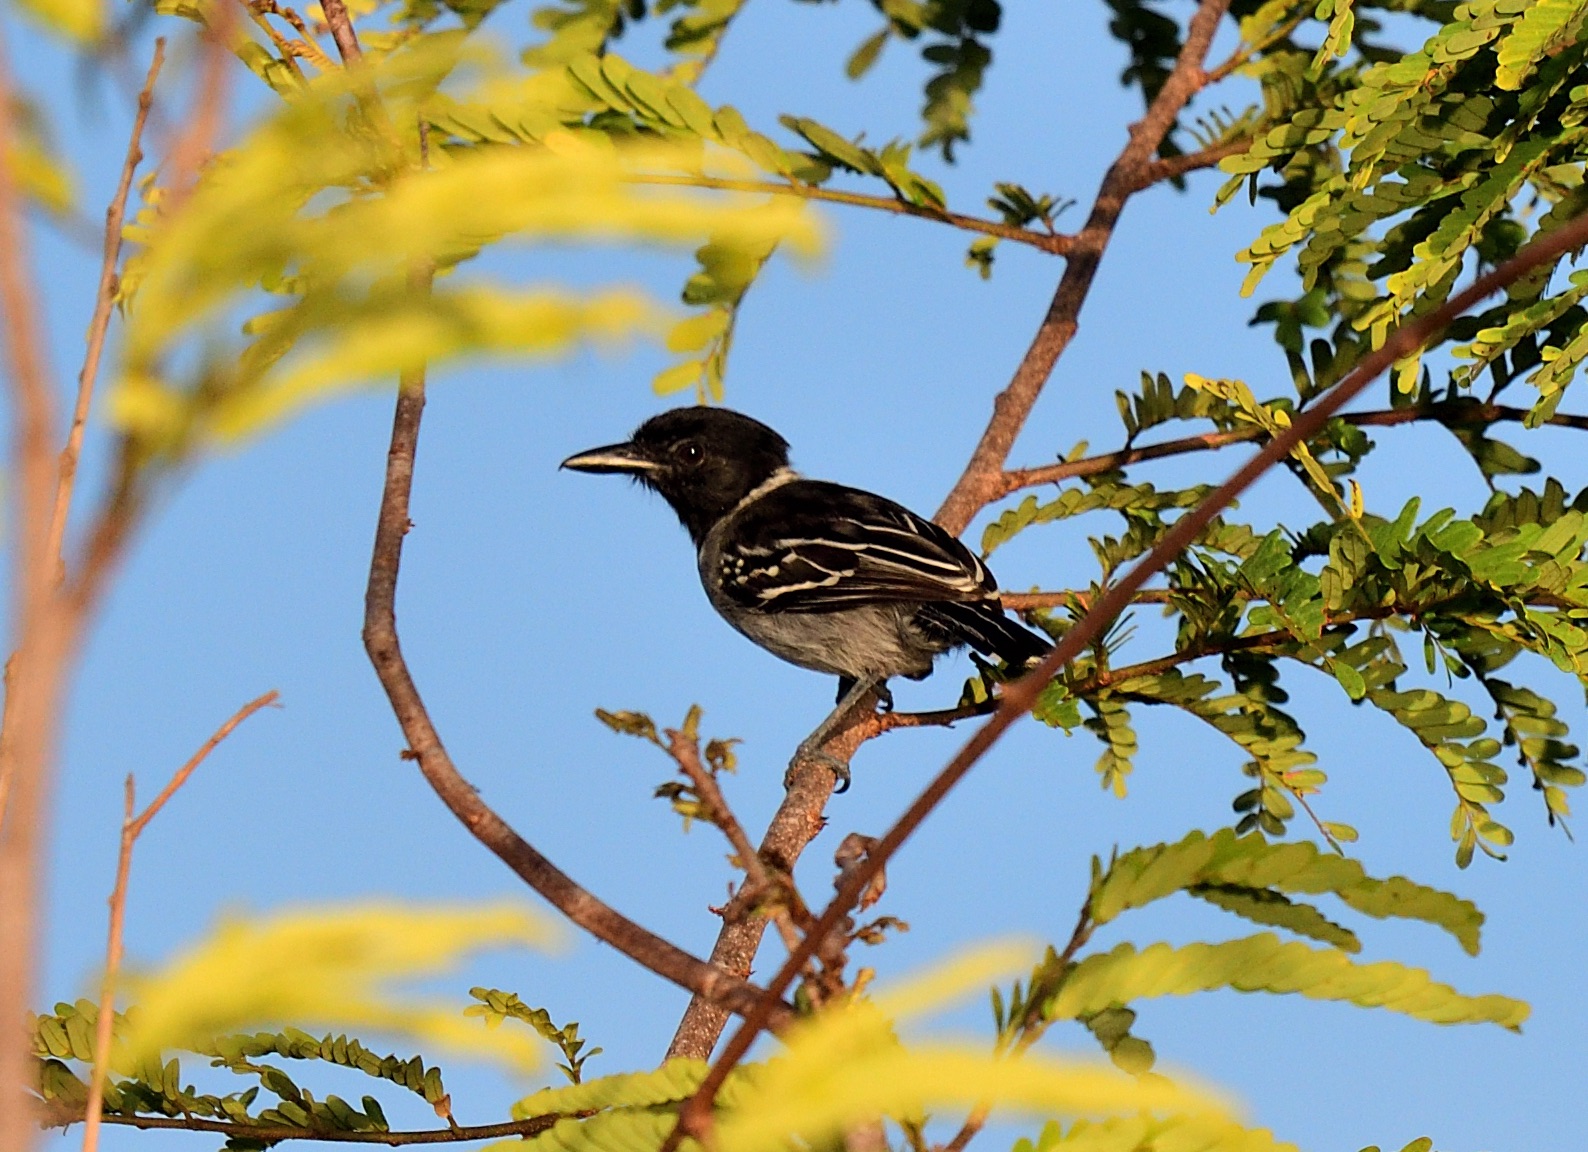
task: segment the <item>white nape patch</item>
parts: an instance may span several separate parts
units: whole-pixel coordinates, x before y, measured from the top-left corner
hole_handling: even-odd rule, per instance
[[[719,522],[725,522],[752,502],[776,488],[790,482],[801,478],[799,473],[788,466],[779,469],[759,485],[746,494]],[[743,550],[755,554],[765,554],[749,548]]]

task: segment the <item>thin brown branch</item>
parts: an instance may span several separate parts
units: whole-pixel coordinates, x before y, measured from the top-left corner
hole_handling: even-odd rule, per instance
[[[764,1001],[757,988],[693,956],[624,917],[562,872],[506,823],[461,775],[441,741],[401,650],[396,623],[395,600],[404,535],[410,527],[409,508],[416,450],[425,398],[425,378],[422,368],[403,373],[398,395],[368,581],[363,635],[365,647],[409,747],[405,755],[415,760],[429,785],[471,834],[574,923],[653,972],[731,1011],[743,1013]],[[770,1016],[781,1023],[792,1017],[788,1006],[774,1006]],[[416,289],[428,283],[431,272],[417,273]]]
[[[1264,39],[1252,44],[1240,44],[1229,58],[1208,72],[1207,77],[1209,84],[1222,81],[1260,53],[1289,37],[1299,26],[1314,15],[1317,6],[1310,0],[1298,0],[1295,13],[1290,19],[1278,26]]]
[[[1105,175],[1085,225],[1071,240],[1066,268],[1039,329],[1007,387],[994,400],[993,413],[960,478],[936,514],[937,522],[958,535],[980,509],[997,497],[1008,454],[1057,363],[1078,330],[1079,316],[1126,201],[1138,190],[1155,153],[1188,101],[1206,84],[1203,62],[1230,0],[1202,0],[1188,27],[1185,43],[1175,65],[1143,119],[1131,127],[1129,140]]]
[[[1253,142],[1250,137],[1240,137],[1216,144],[1198,151],[1152,161],[1143,168],[1140,175],[1140,188],[1144,189],[1158,183],[1177,178],[1198,170],[1214,167],[1227,157],[1244,153],[1249,150]]]
[[[780,997],[790,986],[816,946],[855,907],[866,886],[996,741],[1034,705],[1044,687],[1062,668],[1096,642],[1149,579],[1164,568],[1248,487],[1295,448],[1315,435],[1344,406],[1396,360],[1414,353],[1458,317],[1489,295],[1588,243],[1588,214],[1584,214],[1525,247],[1513,259],[1485,275],[1433,311],[1402,326],[1342,380],[1244,464],[1227,481],[1176,522],[1148,554],[1109,588],[1032,672],[1007,686],[999,709],[956,754],[878,842],[870,854],[847,878],[804,941],[767,985],[767,998]],[[697,1091],[681,1110],[679,1123],[662,1148],[675,1150],[682,1137],[709,1134],[711,1105],[720,1086],[764,1028],[762,1011],[751,1012],[729,1041]]]
[[[267,1145],[293,1140],[397,1146],[459,1143],[489,1139],[526,1138],[548,1130],[565,1117],[557,1114],[495,1124],[409,1131],[358,1131],[294,1127],[280,1124],[240,1123],[195,1117],[128,1116],[111,1114],[104,1117],[104,1123],[141,1129],[201,1132],[220,1134],[239,1141],[255,1141]],[[77,1114],[53,1113],[45,1117],[48,1127],[63,1127],[80,1119]]]
[[[361,62],[363,58],[361,48],[349,14],[343,0],[322,0],[321,8],[333,39],[344,64],[351,65]]]
[[[154,87],[164,62],[165,38],[156,38],[153,57],[140,93],[119,182],[106,212],[100,273],[88,334],[84,362],[78,378],[78,387],[67,440],[59,458],[57,485],[47,547],[58,583],[66,578],[62,550],[86,424],[91,405],[103,348],[114,307],[126,205],[137,167],[143,158],[141,139],[152,106]]]
[[[113,1041],[115,993],[123,951],[126,894],[134,837],[132,830],[135,806],[135,786],[133,774],[129,773],[124,780],[124,816],[120,839],[115,880],[109,902],[110,911],[105,966],[101,982],[95,1033],[94,1056],[84,1109],[83,1152],[96,1152],[102,1119],[104,1090],[108,1076],[110,1051]]]
[[[1263,429],[1252,427],[1200,434],[1137,448],[1130,448],[1054,464],[1003,472],[1001,496],[1023,489],[1124,468],[1136,463],[1204,451],[1215,450],[1234,444],[1255,441],[1267,435]],[[1529,409],[1462,398],[1414,406],[1340,415],[1339,419],[1357,427],[1395,427],[1418,422],[1434,421],[1449,427],[1480,427],[1502,422],[1525,423],[1530,413]],[[1588,416],[1556,413],[1541,421],[1549,426],[1588,430]],[[1013,607],[1011,596],[1004,596],[1006,603]]]
[[[224,740],[241,724],[261,709],[275,704],[279,697],[279,691],[271,690],[244,705],[225,722],[212,735],[175,774],[153,801],[132,822],[130,829],[132,838],[136,839],[170,799],[214,750]]]
[[[134,844],[145,828],[216,747],[247,718],[280,698],[274,689],[243,706],[215,732],[181,768],[143,812],[134,817],[135,782],[131,773],[125,779],[124,813],[115,881],[109,901],[110,913],[105,968],[100,988],[93,1064],[84,1112],[83,1152],[96,1152],[102,1115],[102,1105],[112,1043],[116,985],[122,958],[126,897]]]
[[[684,731],[668,729],[666,750],[689,780],[704,811],[702,818],[720,830],[728,840],[746,877],[747,889],[740,892],[744,896],[742,916],[755,916],[758,904],[764,904],[787,948],[792,951],[801,941],[787,907],[787,880],[772,875],[750,841],[743,827],[729,806],[712,772],[703,764],[697,739]]]
[[[644,174],[630,177],[630,182],[645,185],[695,187],[721,190],[794,196],[802,199],[860,207],[942,223],[964,230],[1028,245],[1052,254],[1062,255],[1068,252],[1072,243],[1071,236],[1017,227],[1006,223],[911,203],[897,198],[850,192],[794,182],[731,179],[699,175]]]
[[[1068,590],[1036,591],[1025,593],[1001,592],[1000,598],[1005,608],[1014,611],[1059,607],[1072,608],[1083,613],[1096,597],[1087,590]],[[1143,589],[1133,599],[1133,604],[1165,604],[1171,601],[1171,592],[1167,589]]]

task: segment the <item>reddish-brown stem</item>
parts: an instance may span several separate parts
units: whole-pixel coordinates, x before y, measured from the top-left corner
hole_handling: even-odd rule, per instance
[[[433,790],[473,836],[574,923],[653,972],[730,1011],[743,1013],[764,1000],[755,987],[685,952],[616,912],[567,876],[509,826],[462,776],[444,747],[402,653],[396,625],[395,600],[404,537],[410,527],[409,508],[416,451],[425,398],[425,372],[417,368],[403,374],[399,388],[366,595],[363,643],[408,745],[408,752]],[[420,291],[430,281],[430,271],[415,272],[415,288]],[[792,1016],[788,1006],[775,1006],[771,1016],[784,1022]]]
[[[1202,63],[1230,0],[1202,0],[1188,27],[1185,43],[1172,71],[1141,121],[1132,126],[1127,144],[1105,175],[1084,228],[1073,237],[1064,273],[1040,327],[1008,386],[995,398],[993,414],[964,472],[936,514],[936,521],[958,535],[980,509],[996,497],[1008,454],[1058,361],[1078,330],[1079,315],[1127,200],[1141,188],[1152,157],[1188,101],[1206,83]]]
[[[86,350],[67,439],[59,459],[57,487],[47,547],[58,583],[66,578],[62,550],[85,428],[91,404],[103,348],[114,307],[126,204],[138,164],[144,159],[140,141],[152,107],[154,86],[164,62],[165,40],[157,37],[153,57],[138,99],[136,112],[118,185],[106,212],[102,259],[93,312],[89,326]]]
[[[833,773],[827,766],[802,758],[790,766],[784,799],[770,822],[759,849],[759,856],[781,874],[790,875],[804,850],[823,828],[823,811],[836,785]],[[691,1000],[666,1054],[668,1058],[708,1058],[729,1018],[728,1011],[698,995]],[[727,919],[720,931],[709,958],[713,965],[738,976],[748,976],[768,924],[760,917]],[[846,763],[868,734],[858,728],[852,728],[834,738],[823,750]]]
[[[143,812],[134,817],[134,778],[130,773],[125,780],[124,811],[115,881],[109,901],[110,912],[105,969],[102,979],[96,1024],[94,1058],[84,1113],[83,1152],[96,1152],[102,1115],[102,1105],[112,1043],[116,984],[122,957],[126,898],[133,846],[145,828],[199,766],[227,736],[254,713],[278,700],[280,694],[273,690],[244,705],[218,729],[178,771]]]
[[[401,1146],[460,1143],[490,1139],[526,1138],[549,1130],[564,1116],[557,1114],[495,1124],[408,1131],[361,1131],[296,1127],[283,1124],[237,1123],[194,1116],[175,1117],[108,1115],[103,1118],[105,1123],[145,1130],[175,1130],[220,1134],[232,1139],[269,1145],[292,1140],[370,1145]],[[74,1112],[54,1109],[45,1116],[46,1126],[66,1126],[81,1118]]]
[[[1432,312],[1401,327],[1332,389],[1296,417],[1293,425],[1274,438],[1203,501],[1179,519],[1144,558],[1112,585],[1031,673],[1006,687],[1002,702],[990,720],[971,737],[850,874],[803,942],[768,984],[766,996],[781,997],[817,946],[855,906],[866,886],[979,759],[1035,703],[1043,688],[1062,668],[1096,641],[1150,578],[1172,561],[1230,504],[1272,466],[1286,458],[1296,445],[1314,437],[1329,419],[1395,361],[1415,352],[1456,318],[1489,295],[1572,250],[1588,245],[1588,215],[1583,215],[1524,248],[1517,256],[1479,279]],[[718,1089],[764,1027],[758,1010],[746,1017],[680,1114],[679,1123],[662,1148],[675,1150],[684,1135],[701,1136],[710,1132],[710,1107]]]
[[[167,196],[161,206],[163,214],[174,215],[194,190],[199,172],[221,131],[227,109],[231,54],[228,48],[237,18],[236,8],[228,3],[212,6],[212,22],[205,26],[202,36],[204,46],[197,95],[192,104],[186,127],[169,151],[163,172]]]
[[[919,205],[896,198],[852,192],[793,182],[731,179],[699,175],[648,174],[629,178],[636,184],[691,187],[792,196],[802,199],[862,207],[946,224],[960,229],[1028,245],[1051,254],[1063,255],[1069,250],[1073,239],[1068,235],[1039,231],[932,207]]]
[[[1130,448],[1071,461],[1003,472],[1000,497],[1022,489],[1124,468],[1137,463],[1191,453],[1218,449],[1234,444],[1255,441],[1267,434],[1255,426],[1190,436],[1138,448]],[[1393,427],[1430,420],[1450,427],[1480,427],[1499,422],[1525,422],[1530,410],[1464,398],[1408,407],[1343,414],[1340,420],[1358,427]],[[1588,430],[1588,416],[1558,413],[1543,419],[1550,426]]]
[[[1198,151],[1152,161],[1145,165],[1140,174],[1140,188],[1144,189],[1162,181],[1174,179],[1192,172],[1216,166],[1227,157],[1244,153],[1250,149],[1252,142],[1251,138],[1243,137],[1225,141]]]

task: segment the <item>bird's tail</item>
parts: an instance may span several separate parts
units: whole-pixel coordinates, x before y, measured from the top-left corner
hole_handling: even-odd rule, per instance
[[[1021,669],[1042,659],[1053,648],[1050,641],[1014,620],[995,602],[969,603],[942,602],[925,605],[917,615],[918,620],[943,632],[956,643],[967,645],[982,655],[999,659],[1014,669]]]

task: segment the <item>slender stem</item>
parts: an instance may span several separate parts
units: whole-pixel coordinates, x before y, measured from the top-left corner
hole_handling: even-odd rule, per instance
[[[934,517],[941,525],[958,535],[978,511],[996,497],[1008,454],[1057,363],[1078,331],[1079,315],[1127,200],[1140,189],[1154,154],[1186,104],[1207,82],[1202,63],[1230,0],[1202,0],[1188,27],[1186,39],[1176,64],[1142,120],[1132,127],[1128,142],[1105,175],[1084,228],[1071,239],[1066,267],[1043,321],[1008,386],[995,398],[992,416],[964,472]]]
[[[228,104],[231,56],[229,46],[237,21],[237,11],[233,5],[223,3],[210,8],[214,19],[205,25],[201,37],[204,47],[196,97],[192,102],[186,127],[171,148],[163,169],[168,196],[161,206],[164,216],[175,215],[195,189],[200,169],[214,146],[223,125]]]
[[[1480,300],[1588,242],[1588,213],[1523,248],[1516,257],[1476,281],[1435,310],[1402,326],[1331,390],[1295,418],[1293,425],[1270,441],[1215,491],[1178,520],[1141,561],[1109,588],[1032,672],[1008,686],[997,712],[963,746],[844,881],[823,914],[767,986],[768,999],[784,994],[816,947],[856,905],[867,885],[955,786],[1010,727],[1033,706],[1047,682],[1100,637],[1151,577],[1173,561],[1210,523],[1269,468],[1286,458],[1296,445],[1314,437],[1330,418],[1396,360],[1412,354]],[[749,1049],[763,1027],[762,1012],[754,1011],[746,1017],[683,1110],[662,1150],[672,1152],[686,1134],[699,1137],[710,1132],[710,1107],[721,1084]]]
[[[129,772],[124,781],[124,817],[121,831],[115,880],[109,903],[110,911],[105,966],[101,981],[95,1032],[94,1057],[83,1115],[84,1121],[82,1152],[96,1152],[102,1119],[104,1090],[108,1076],[110,1051],[112,1046],[116,987],[123,950],[126,894],[135,834],[132,830],[135,804],[135,784],[133,775]]]
[[[404,372],[399,389],[367,587],[363,639],[369,657],[409,746],[405,756],[414,760],[434,792],[475,837],[571,921],[651,971],[731,1011],[744,1012],[764,1001],[757,988],[691,955],[625,917],[572,880],[516,832],[484,801],[458,770],[444,746],[401,651],[396,622],[395,599],[404,537],[410,526],[409,509],[416,452],[425,398],[425,374],[421,367]],[[426,290],[434,271],[422,269],[414,274],[415,291]],[[784,1023],[793,1013],[786,1005],[773,1008],[772,1018]]]
[[[1154,184],[1186,175],[1191,172],[1217,166],[1224,158],[1248,152],[1253,142],[1251,137],[1240,137],[1219,143],[1198,151],[1152,161],[1143,167],[1140,176],[1140,188],[1144,189]]]
[[[827,765],[802,757],[790,767],[783,800],[763,836],[758,855],[783,875],[791,875],[802,853],[824,827],[823,811],[835,787],[836,777]],[[700,995],[693,997],[677,1028],[665,1057],[708,1059],[728,1021],[729,1012]],[[709,958],[712,965],[735,975],[748,977],[767,926],[766,919],[756,917],[725,920]],[[869,734],[858,728],[849,728],[825,745],[823,751],[846,763]]]
[[[104,1123],[146,1130],[175,1130],[221,1134],[239,1142],[248,1141],[269,1145],[289,1140],[398,1146],[457,1143],[489,1139],[526,1138],[549,1130],[565,1115],[557,1114],[495,1124],[408,1131],[359,1131],[296,1127],[280,1124],[258,1123],[238,1123],[192,1116],[172,1117],[112,1114],[104,1116]],[[75,1113],[55,1112],[46,1117],[47,1126],[66,1126],[80,1118]]]
[[[1255,426],[1189,436],[1145,447],[1124,449],[1056,464],[1004,471],[1000,495],[1064,480],[1116,470],[1141,462],[1215,449],[1261,439],[1267,433]],[[1448,427],[1480,427],[1501,422],[1525,423],[1531,410],[1462,398],[1409,407],[1343,414],[1338,419],[1357,427],[1393,427],[1432,420]],[[1588,415],[1554,414],[1542,421],[1550,426],[1588,430]],[[1010,595],[1004,599],[1015,607]],[[1027,603],[1018,606],[1037,606]]]
[[[11,443],[6,485],[14,495],[8,527],[17,544],[12,572],[12,634],[18,645],[9,676],[0,777],[7,792],[5,822],[0,827],[0,1013],[0,1149],[24,1152],[35,1143],[34,1100],[25,1088],[32,1082],[32,1042],[23,1025],[35,988],[44,828],[48,821],[48,801],[59,736],[59,702],[71,647],[70,628],[59,610],[47,544],[55,483],[56,395],[45,360],[44,327],[36,305],[40,297],[31,269],[22,198],[12,161],[15,152],[14,100],[3,29],[0,25],[0,339],[4,349],[9,396]]]
[[[78,378],[78,388],[65,447],[60,454],[55,502],[51,520],[47,548],[58,582],[64,579],[63,544],[87,419],[89,413],[105,340],[115,303],[117,273],[127,201],[138,164],[144,159],[140,141],[152,106],[154,86],[164,62],[165,38],[156,38],[153,57],[137,101],[136,112],[118,185],[106,212],[101,267],[83,365]]]
[[[105,969],[101,983],[92,1071],[84,1111],[83,1152],[96,1152],[102,1115],[102,1105],[113,1037],[116,983],[122,958],[126,897],[134,843],[146,827],[217,746],[248,717],[279,699],[279,693],[273,690],[244,705],[218,729],[178,771],[143,812],[134,817],[135,780],[130,773],[125,780],[124,812],[115,882],[109,902],[110,912]]]
[[[333,39],[344,64],[355,64],[363,61],[362,50],[351,20],[343,0],[322,0],[321,8]]]
[[[1069,235],[1042,232],[954,212],[911,203],[897,198],[851,192],[802,183],[721,178],[701,175],[644,174],[630,177],[630,182],[647,185],[697,187],[731,191],[794,196],[803,199],[861,207],[943,223],[961,229],[1026,244],[1052,254],[1065,255],[1074,241]]]

